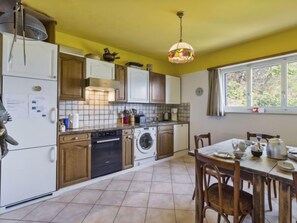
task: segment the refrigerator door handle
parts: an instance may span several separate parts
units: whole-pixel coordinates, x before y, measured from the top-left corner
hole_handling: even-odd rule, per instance
[[[54,124],[55,122],[56,124],[57,118],[57,108],[52,108],[50,111],[50,122]]]
[[[52,147],[50,151],[50,162],[52,162],[52,163],[56,161],[56,147]]]

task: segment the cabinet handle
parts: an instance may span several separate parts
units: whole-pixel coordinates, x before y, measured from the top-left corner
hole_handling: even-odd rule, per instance
[[[78,137],[74,137],[73,140],[78,140]]]

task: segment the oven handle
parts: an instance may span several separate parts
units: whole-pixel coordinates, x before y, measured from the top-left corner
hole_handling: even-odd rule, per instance
[[[97,144],[109,142],[118,141],[121,139],[119,138],[113,138],[115,139],[102,140],[96,141]]]

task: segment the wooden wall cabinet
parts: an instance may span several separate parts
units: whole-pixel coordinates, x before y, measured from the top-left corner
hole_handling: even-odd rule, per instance
[[[173,156],[173,151],[174,147],[173,142],[173,126],[171,125],[167,125],[165,126],[159,126],[158,128],[158,132],[157,151],[157,158],[158,160],[164,158],[171,156]]]
[[[62,100],[85,100],[85,70],[86,72],[85,63],[85,58],[77,56],[65,54],[63,53],[59,53],[59,70],[60,86],[59,99]]]
[[[91,178],[91,150],[90,133],[83,133],[85,134],[62,135],[59,139],[59,168],[58,172],[59,178],[59,188],[68,186],[88,180]]]
[[[150,81],[150,103],[165,103],[166,85],[166,76],[164,75],[152,72],[150,72],[149,83]]]
[[[116,89],[115,92],[115,101],[120,102],[127,102],[127,67],[120,65],[116,65],[115,68],[115,80],[119,81],[120,83],[119,89]]]
[[[133,129],[125,129],[127,130],[123,130],[122,137],[122,168],[125,169],[132,168],[134,165],[134,133]]]

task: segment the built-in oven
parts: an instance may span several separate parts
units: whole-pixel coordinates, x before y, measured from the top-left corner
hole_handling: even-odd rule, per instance
[[[99,131],[91,133],[91,145],[92,143],[91,152],[91,178],[93,178],[101,176],[121,170],[122,170],[122,130],[112,130],[108,131]]]

